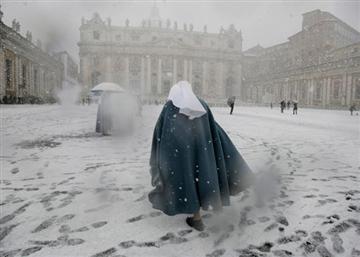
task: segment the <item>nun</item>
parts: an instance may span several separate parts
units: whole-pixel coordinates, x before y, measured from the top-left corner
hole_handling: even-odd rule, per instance
[[[188,81],[180,81],[171,88],[168,99],[163,108],[156,124],[153,135],[150,162],[151,183],[154,188],[148,196],[153,208],[160,210],[168,215],[185,214],[193,214],[186,218],[186,223],[191,227],[200,231],[204,230],[204,225],[201,218],[200,209],[219,211],[225,206],[230,205],[230,196],[236,195],[247,188],[251,184],[252,172],[226,133],[216,122],[207,104],[193,93],[191,86]]]
[[[101,95],[99,102],[97,113],[96,124],[96,131],[97,133],[101,133],[104,135],[111,135],[112,125],[113,124],[112,119],[111,104],[110,99],[111,93],[104,91]]]
[[[108,91],[104,91],[101,96],[98,107],[96,123],[96,132],[105,135],[125,135],[130,133],[133,131],[135,124],[135,118],[134,118],[137,114],[138,106],[133,96],[129,94],[124,92]]]

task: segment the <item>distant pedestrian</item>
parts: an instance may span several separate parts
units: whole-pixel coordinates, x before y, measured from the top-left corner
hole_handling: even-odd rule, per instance
[[[290,109],[291,105],[290,99],[287,103],[287,109]]]
[[[297,115],[298,106],[298,102],[297,101],[293,101],[293,115],[297,114],[295,115]]]
[[[236,97],[234,96],[230,97],[229,97],[227,101],[228,106],[231,108],[230,111],[230,116],[233,112],[234,106]]]
[[[354,104],[352,104],[349,109],[350,111],[351,116],[352,116],[354,111],[356,111],[356,105]]]
[[[285,100],[282,100],[280,103],[281,113],[283,113],[285,108],[286,108],[286,104]]]
[[[273,106],[272,101],[270,104],[270,107],[272,110]]]

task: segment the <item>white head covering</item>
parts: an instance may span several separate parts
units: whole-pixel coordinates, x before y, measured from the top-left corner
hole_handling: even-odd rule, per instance
[[[202,105],[199,100],[195,95],[192,90],[190,83],[186,81],[179,81],[178,83],[173,86],[170,90],[168,98],[168,100],[171,100],[174,105],[180,109],[180,111],[179,112],[189,117],[189,119],[192,119],[200,117],[205,114],[206,114],[206,110],[205,109]]]

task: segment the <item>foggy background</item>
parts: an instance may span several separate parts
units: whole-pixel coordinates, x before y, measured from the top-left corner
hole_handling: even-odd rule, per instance
[[[287,38],[301,30],[302,13],[316,9],[330,12],[354,28],[360,31],[360,1],[292,1],[288,0],[278,1],[194,1],[169,1],[156,1],[162,20],[169,18],[172,22],[177,20],[179,29],[183,29],[183,23],[194,24],[194,31],[202,31],[205,24],[208,28],[208,32],[218,33],[221,26],[225,28],[232,24],[243,32],[243,51],[258,44],[266,47],[287,41]],[[111,16],[112,25],[124,26],[126,18],[130,19],[130,26],[140,26],[142,19],[149,18],[151,7],[155,4],[153,0],[143,1],[131,1],[85,0],[81,1],[61,0],[34,0],[30,1],[0,0],[4,14],[4,21],[9,27],[14,18],[21,22],[21,34],[25,35],[27,30],[32,32],[34,43],[38,39],[42,39],[43,45],[54,51],[66,50],[78,61],[79,28],[81,23],[81,16],[89,20],[94,12],[98,12],[103,20]]]

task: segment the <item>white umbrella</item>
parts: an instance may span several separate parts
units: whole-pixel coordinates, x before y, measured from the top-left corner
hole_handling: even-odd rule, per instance
[[[125,92],[125,90],[117,84],[109,82],[104,82],[97,85],[93,88],[92,87],[91,92],[108,91]]]

